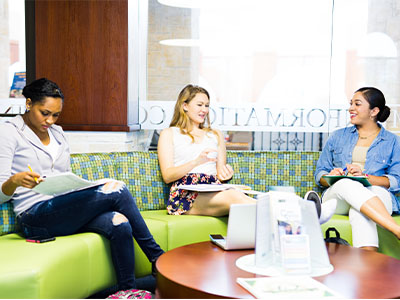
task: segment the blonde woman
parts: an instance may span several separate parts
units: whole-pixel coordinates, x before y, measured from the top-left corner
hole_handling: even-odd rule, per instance
[[[198,215],[221,216],[228,214],[230,205],[234,203],[255,203],[254,199],[247,196],[239,190],[231,189],[219,192],[195,192],[178,189],[179,185],[203,183],[209,184],[222,182],[231,179],[234,172],[231,166],[226,163],[226,150],[223,136],[219,130],[211,129],[209,118],[209,93],[203,88],[188,84],[180,93],[174,109],[174,114],[169,128],[165,129],[161,132],[158,144],[158,156],[162,175],[165,183],[172,183],[167,209],[169,214],[179,215],[184,214]]]

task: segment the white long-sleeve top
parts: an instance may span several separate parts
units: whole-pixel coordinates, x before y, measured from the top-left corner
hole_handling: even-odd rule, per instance
[[[14,211],[17,215],[33,206],[36,203],[47,200],[52,198],[52,196],[43,195],[23,187],[18,187],[12,196],[4,195],[1,188],[4,182],[8,180],[13,175],[20,172],[28,171],[28,164],[32,167],[33,171],[39,173],[42,177],[64,172],[70,171],[70,153],[68,144],[62,129],[60,126],[52,125],[49,129],[59,145],[57,154],[54,160],[51,155],[35,133],[27,126],[21,116],[17,116],[0,125],[0,204],[11,200],[14,207]]]

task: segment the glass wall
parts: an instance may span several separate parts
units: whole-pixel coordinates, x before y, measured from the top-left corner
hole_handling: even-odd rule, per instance
[[[140,100],[139,118],[143,129],[160,129],[168,127],[175,101],[180,90],[188,83],[198,84],[206,88],[211,94],[211,119],[214,127],[226,132],[230,139],[235,137],[240,131],[247,132],[252,149],[293,149],[316,150],[323,144],[330,131],[348,125],[347,107],[353,91],[362,86],[376,86],[383,91],[393,112],[386,126],[397,133],[400,121],[397,111],[400,95],[398,50],[400,43],[400,0],[187,0],[148,0],[146,10],[148,20],[147,29],[147,78],[139,84],[147,93]]]
[[[26,72],[25,37],[25,11],[24,0],[2,0],[0,3],[0,78],[0,98],[10,98],[10,90],[14,77],[15,73]]]
[[[0,3],[0,123],[5,122],[7,118],[23,112],[25,100],[22,95],[22,89],[25,85],[26,81],[26,62],[25,39],[25,11],[24,0],[1,0]]]

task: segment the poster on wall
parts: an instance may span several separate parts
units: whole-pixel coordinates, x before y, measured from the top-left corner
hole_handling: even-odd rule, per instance
[[[10,89],[10,93],[9,97],[12,98],[23,98],[22,91],[26,84],[26,72],[15,72],[14,75],[13,82]]]

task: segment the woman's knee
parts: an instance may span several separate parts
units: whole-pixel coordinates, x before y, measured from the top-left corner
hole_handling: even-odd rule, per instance
[[[130,238],[132,235],[132,229],[128,219],[127,220],[126,216],[118,212],[113,213],[112,224],[113,226],[112,231],[112,235],[117,238],[125,237],[129,236]]]
[[[99,192],[106,194],[114,193],[118,192],[119,193],[123,193],[127,191],[129,192],[127,189],[126,185],[123,182],[115,180],[113,180],[104,184],[99,190]]]
[[[373,192],[376,196],[382,202],[386,209],[391,215],[393,211],[392,208],[392,200],[390,192],[384,188],[379,186],[371,186],[367,188]]]
[[[127,218],[122,214],[121,213],[115,212],[113,216],[113,217],[112,221],[114,226],[121,225],[119,224],[124,223],[129,222]]]
[[[333,186],[335,189],[336,191],[336,188],[339,192],[342,191],[355,188],[362,187],[362,185],[360,182],[353,180],[344,178],[336,182]]]
[[[344,201],[348,203],[352,207],[359,211],[362,205],[367,201],[376,195],[372,191],[365,187],[359,182],[349,179],[342,179],[337,182],[329,189],[329,195],[327,191],[327,198],[335,198],[339,201],[338,206],[340,203],[340,201]]]
[[[231,194],[228,200],[228,204],[232,204],[249,203],[256,203],[256,201],[255,199],[248,196],[242,192],[240,191],[235,190],[231,190]]]
[[[121,183],[123,185],[121,186],[116,188],[113,192],[112,198],[116,201],[117,201],[121,204],[125,205],[129,205],[131,207],[137,207],[135,200],[129,190],[125,184]]]

